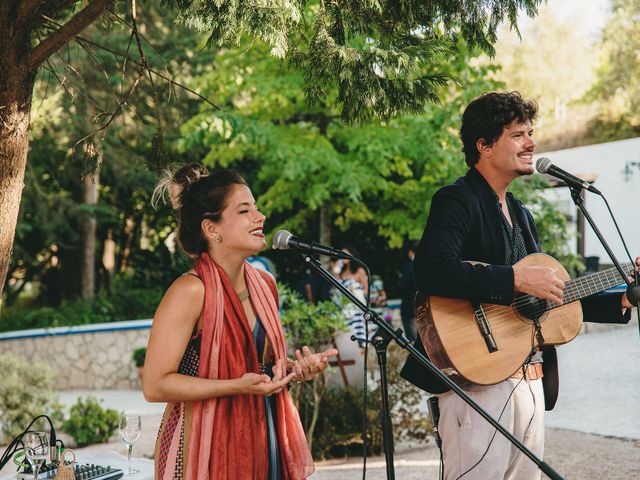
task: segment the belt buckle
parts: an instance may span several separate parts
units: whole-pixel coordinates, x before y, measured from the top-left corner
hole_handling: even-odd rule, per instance
[[[541,365],[539,368],[540,363],[536,363],[532,364],[528,364],[519,368],[510,378],[519,379],[523,378],[527,383],[542,378],[542,372],[537,370],[540,369],[541,371]]]

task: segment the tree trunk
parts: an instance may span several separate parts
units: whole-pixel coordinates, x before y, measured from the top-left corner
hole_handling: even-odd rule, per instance
[[[12,250],[22,194],[29,142],[29,131],[32,94],[37,70],[48,57],[71,40],[81,31],[92,23],[101,15],[112,0],[94,0],[90,2],[56,31],[33,46],[32,29],[37,28],[42,24],[43,14],[52,17],[76,3],[69,1],[0,0],[0,216],[0,296],[4,289]]]
[[[96,239],[97,223],[95,215],[85,212],[81,222],[82,247],[81,248],[81,296],[84,300],[93,298],[95,290]],[[98,201],[99,171],[99,165],[93,175],[86,174],[83,178],[83,203],[86,205],[95,206]]]
[[[29,38],[20,38],[14,30],[1,28],[0,43],[2,50],[0,61],[0,117],[0,287],[0,296],[4,289],[11,256],[23,188],[29,141],[30,109],[36,73],[20,68],[19,61],[30,44]]]

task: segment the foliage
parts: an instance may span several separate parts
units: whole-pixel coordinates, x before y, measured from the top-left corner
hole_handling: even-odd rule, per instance
[[[287,338],[290,351],[307,345],[315,352],[325,349],[331,345],[334,333],[341,331],[346,331],[346,324],[340,308],[337,304],[331,301],[319,302],[315,304],[308,303],[296,293],[284,285],[278,285],[282,310],[281,319]],[[308,409],[309,415],[304,422],[305,431],[309,447],[313,448],[315,426],[319,418],[321,403],[326,391],[324,373],[309,382],[305,382],[294,394],[294,400],[299,408],[304,397]]]
[[[142,347],[134,349],[132,356],[132,358],[136,367],[143,367],[145,362],[146,352],[147,351],[146,347]]]
[[[115,243],[115,273],[133,275],[139,286],[167,286],[186,263],[164,244],[176,225],[169,207],[163,205],[157,210],[149,209],[151,193],[157,181],[156,170],[166,164],[154,158],[159,127],[163,128],[163,137],[170,144],[177,131],[169,127],[186,115],[192,115],[197,108],[194,98],[171,84],[149,82],[134,62],[142,61],[131,47],[128,63],[122,56],[131,43],[131,32],[119,19],[110,22],[97,24],[82,33],[86,43],[69,46],[64,54],[55,54],[40,72],[34,93],[30,153],[25,179],[25,186],[6,290],[5,305],[13,305],[21,294],[35,294],[37,303],[54,306],[77,297],[80,290],[81,219],[88,214],[97,220],[96,247],[97,289],[109,289],[112,280],[100,260],[107,238]],[[145,59],[151,67],[178,82],[188,83],[195,72],[207,65],[211,55],[201,51],[202,35],[174,24],[170,15],[153,0],[139,2],[138,30],[154,40],[143,44]],[[97,170],[98,205],[84,204],[82,176]],[[79,138],[94,142],[101,161],[97,163],[83,154],[84,141],[78,143]],[[137,81],[137,87],[127,94],[125,105],[119,95]],[[61,80],[64,84],[64,94],[55,88]],[[34,293],[28,291],[30,285],[41,285]],[[108,132],[100,129],[109,122]],[[194,160],[188,155],[183,155],[183,160]],[[68,64],[73,57],[73,68]]]
[[[0,353],[0,372],[2,372],[2,380],[0,384],[0,444],[4,444],[20,434],[35,417],[44,413],[57,420],[61,415],[61,407],[54,392],[50,368],[45,364],[38,362],[30,362],[22,358],[9,353]]]
[[[387,362],[389,389],[389,401],[392,413],[392,422],[396,440],[409,440],[413,442],[428,442],[431,435],[432,429],[432,423],[424,408],[420,408],[420,402],[426,402],[427,394],[399,376],[407,356],[406,352],[396,344],[392,342],[388,348]],[[378,408],[381,408],[381,393],[379,385],[372,393],[378,402]]]
[[[612,141],[640,135],[640,65],[637,60],[637,53],[640,49],[640,27],[637,19],[640,14],[640,0],[612,0],[611,5],[612,13],[603,31],[601,45],[601,55],[602,61],[597,72],[597,81],[584,100],[598,103],[599,111],[598,117],[591,124],[591,133],[595,141]]]
[[[346,456],[354,456],[362,453],[362,430],[363,394],[361,389],[348,388],[330,388],[325,391],[321,403],[319,420],[313,433],[312,454],[315,459],[321,459]],[[378,413],[373,395],[369,395],[367,399],[367,416],[369,425],[367,441],[369,447],[368,454],[379,454],[382,449],[382,438]],[[304,385],[300,393],[299,413],[305,429],[311,415],[309,403],[314,400],[312,389]]]
[[[71,407],[69,417],[63,424],[63,430],[75,440],[77,446],[80,447],[96,443],[102,443],[106,442],[118,427],[119,415],[118,411],[111,409],[105,409],[100,405],[101,401],[92,396],[88,396],[80,399]]]
[[[63,303],[56,307],[47,306],[38,308],[28,306],[18,306],[4,309],[0,318],[0,331],[7,331],[28,329],[103,323],[152,317],[156,307],[159,303],[163,292],[161,287],[142,289],[127,287],[126,284],[120,287],[116,287],[111,294],[105,291],[101,293],[91,300],[79,300]]]
[[[479,47],[492,54],[498,24],[506,18],[515,29],[518,12],[523,10],[530,16],[535,15],[541,0],[497,0],[466,2],[463,7],[457,2],[423,2],[419,0],[380,2],[345,1],[339,5],[328,2],[293,2],[278,0],[263,8],[252,4],[252,8],[243,8],[237,2],[212,0],[195,2],[191,0],[176,0],[183,22],[209,34],[209,45],[239,46],[245,37],[261,39],[274,57],[282,58],[299,69],[304,80],[304,94],[311,105],[322,106],[328,98],[333,97],[342,117],[349,121],[368,121],[374,118],[387,119],[401,112],[420,113],[424,104],[438,99],[438,88],[449,78],[438,73],[438,67],[451,58],[451,46],[461,36],[470,46]]]
[[[567,221],[563,213],[551,202],[541,194],[543,189],[550,187],[546,181],[536,176],[526,177],[526,180],[520,179],[513,183],[511,190],[518,199],[522,201],[531,212],[535,220],[541,245],[544,252],[552,256],[562,263],[569,273],[584,269],[584,265],[579,257],[571,252],[570,244],[574,236],[569,230]]]
[[[588,121],[595,114],[592,107],[581,102],[582,97],[591,87],[595,79],[596,57],[593,43],[580,34],[573,17],[560,21],[554,12],[555,5],[547,5],[541,8],[536,20],[523,28],[522,37],[514,35],[505,24],[500,30],[494,62],[501,65],[494,77],[502,82],[508,90],[517,90],[526,98],[535,99],[539,106],[539,117],[535,123],[535,138],[538,143],[538,150],[547,151],[553,149],[572,147],[585,142],[584,136]]]
[[[320,419],[314,432],[313,451],[314,458],[319,459],[350,455],[358,455],[362,454],[363,398],[362,390],[351,388],[330,388],[324,394],[321,402]],[[419,404],[425,399],[424,393],[400,377],[399,373],[405,356],[397,345],[391,344],[388,351],[388,367],[389,399],[394,437],[397,440],[408,440],[414,442],[428,442],[431,436],[431,423],[424,409],[419,408]],[[382,429],[381,425],[382,403],[380,387],[378,383],[367,395],[367,432],[368,454],[379,454],[382,450]],[[304,388],[301,395],[300,414],[304,422],[310,414],[311,388]],[[371,382],[377,382],[378,372],[371,372]]]
[[[156,48],[181,61],[166,63],[167,71],[179,71],[184,66],[186,80],[193,72],[194,52],[201,45],[170,21],[169,10],[156,10],[151,0],[130,3],[101,0],[90,2],[46,0],[23,5],[17,0],[2,3],[2,29],[9,47],[0,56],[0,63],[6,66],[0,78],[2,96],[22,106],[15,121],[22,129],[17,137],[6,128],[1,132],[0,147],[6,148],[7,167],[0,173],[7,195],[2,196],[2,211],[11,206],[8,222],[9,238],[0,253],[0,292],[4,288],[29,143],[26,136],[36,71],[43,90],[35,97],[34,107],[58,84],[70,95],[55,106],[57,116],[65,116],[62,151],[79,152],[82,173],[96,173],[105,159],[123,158],[124,162],[142,157],[154,172],[174,161],[163,140],[171,137],[171,126],[178,123],[183,101],[175,108],[160,108],[161,85],[168,85],[166,97],[173,98],[175,81],[153,62]],[[341,3],[277,1],[264,3],[211,0],[164,0],[164,7],[177,6],[183,23],[209,33],[208,46],[238,45],[242,39],[264,43],[275,58],[282,58],[300,70],[305,100],[320,109],[330,97],[339,115],[349,122],[388,119],[402,112],[420,113],[426,103],[438,100],[440,89],[449,78],[441,69],[450,61],[458,37],[492,54],[497,25],[505,19],[516,29],[519,10],[533,17],[541,0],[489,0],[464,2],[463,9],[457,2],[370,2],[350,1]],[[129,244],[145,228],[144,215],[137,211],[135,216],[119,217],[121,265],[125,265]],[[27,279],[26,267],[19,263],[11,279],[16,285],[10,299],[35,278]],[[51,243],[44,243],[39,252],[29,251],[40,263],[57,258]],[[150,228],[162,240],[168,221]],[[93,292],[88,267],[82,292]],[[83,219],[97,215],[93,207],[84,206]],[[147,29],[166,43],[147,41]],[[96,88],[97,78],[105,78],[102,88]],[[113,232],[99,232],[102,240]],[[68,249],[67,258],[74,258],[73,249]],[[169,83],[160,85],[159,77]],[[68,46],[76,41],[78,48]]]
[[[387,122],[374,121],[355,126],[348,126],[338,121],[339,108],[335,95],[328,95],[323,106],[309,107],[304,104],[303,71],[289,67],[269,57],[266,46],[256,45],[221,51],[216,57],[218,68],[197,78],[197,83],[208,96],[227,99],[229,110],[223,113],[201,112],[183,125],[177,148],[185,152],[199,152],[210,165],[229,166],[255,173],[251,183],[255,191],[260,192],[258,203],[271,218],[270,225],[273,230],[285,228],[298,232],[318,232],[317,216],[324,206],[330,209],[331,222],[343,232],[358,224],[373,223],[390,247],[399,248],[406,237],[419,238],[423,225],[415,219],[424,217],[434,190],[447,183],[464,171],[457,131],[462,110],[469,101],[480,93],[498,86],[486,77],[496,67],[473,65],[472,60],[476,53],[463,42],[457,42],[455,56],[439,70],[444,74],[459,79],[460,84],[438,92],[447,103],[425,106],[420,116],[401,116]]]
[[[279,284],[278,288],[281,307],[281,320],[287,336],[287,343],[293,348],[299,348],[305,345],[318,349],[330,344],[334,334],[339,331],[346,331],[346,325],[339,306],[332,301],[317,302],[317,304],[307,303],[302,297],[285,285]]]
[[[313,381],[302,383],[293,393],[314,459],[353,453],[353,448],[361,444],[363,395],[361,391],[351,388],[327,388],[324,373]],[[281,318],[287,334],[288,344],[297,346],[308,345],[315,350],[327,348],[335,331],[346,331],[346,325],[339,306],[332,302],[320,302],[316,305],[310,304],[285,286],[279,286],[283,308]],[[425,441],[429,427],[428,419],[421,415],[417,407],[422,397],[420,391],[399,377],[400,367],[404,359],[399,347],[393,345],[389,347],[388,361],[390,394],[393,422],[396,438]],[[375,387],[367,397],[368,441],[372,452],[379,453],[382,447],[382,438],[379,420],[381,406],[380,387]],[[376,383],[376,376],[372,375],[371,381]]]

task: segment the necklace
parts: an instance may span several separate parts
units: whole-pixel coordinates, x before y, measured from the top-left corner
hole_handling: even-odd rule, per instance
[[[245,289],[245,290],[239,293],[238,292],[238,296],[241,302],[242,302],[246,301],[249,297],[249,294],[248,289]]]

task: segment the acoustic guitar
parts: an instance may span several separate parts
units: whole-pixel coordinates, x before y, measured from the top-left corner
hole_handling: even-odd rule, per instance
[[[559,278],[565,283],[563,304],[559,305],[525,294],[516,292],[512,305],[476,304],[468,300],[436,296],[428,296],[418,292],[416,299],[416,316],[417,328],[428,355],[435,365],[460,386],[469,384],[490,385],[498,383],[510,377],[522,366],[534,348],[544,345],[559,345],[569,342],[578,335],[582,322],[582,309],[579,300],[623,283],[618,270],[614,268],[572,279],[558,261],[546,254],[536,253],[529,255],[518,262],[518,266],[542,266],[554,268]],[[624,271],[630,274],[633,270],[633,263],[623,265]]]

